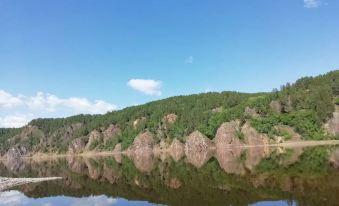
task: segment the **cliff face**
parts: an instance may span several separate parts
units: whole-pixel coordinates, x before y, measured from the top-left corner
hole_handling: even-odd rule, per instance
[[[247,146],[261,146],[260,149],[251,149],[250,153],[260,153],[263,157],[267,152],[265,148],[267,145],[275,142],[274,138],[270,139],[267,135],[257,132],[248,122],[242,123],[238,120],[223,123],[217,130],[215,137],[211,140],[197,130],[193,132],[185,138],[183,143],[176,138],[172,140],[160,139],[159,143],[156,142],[154,134],[149,131],[142,132],[134,138],[133,142],[126,151],[123,151],[121,143],[116,143],[114,147],[110,150],[115,154],[123,152],[127,152],[131,156],[138,157],[142,162],[142,158],[150,159],[150,154],[161,155],[165,153],[171,156],[177,161],[186,156],[189,162],[198,167],[202,165],[212,156],[216,156],[220,157],[225,154],[225,149],[242,147]],[[69,141],[67,151],[70,154],[77,154],[88,151],[99,150],[97,144],[99,142],[111,141],[117,138],[121,131],[118,126],[111,124],[108,128],[99,130],[92,130],[87,136],[79,137]],[[28,138],[32,134],[37,134],[42,137],[37,145],[34,146],[36,152],[42,152],[38,149],[47,143],[44,142],[45,136],[37,127],[29,127],[17,136],[23,138]],[[18,158],[25,155],[34,153],[24,146],[19,145],[11,148],[6,154],[6,157],[11,157]],[[279,126],[278,130],[283,130],[289,132],[293,140],[300,140],[300,136],[292,128],[285,126]],[[66,128],[66,139],[71,138],[69,136],[82,126],[79,125]],[[176,117],[171,114],[162,119],[169,124],[173,124]],[[258,157],[257,154],[252,156]]]
[[[184,153],[192,155],[192,151],[206,152],[206,147],[215,147],[216,151],[229,147],[241,147],[251,145],[264,145],[286,141],[315,140],[334,138],[339,134],[339,110],[337,105],[335,110],[333,104],[339,104],[339,71],[334,71],[327,74],[312,78],[303,78],[294,83],[282,87],[280,91],[265,93],[250,94],[235,92],[208,93],[195,95],[179,96],[127,108],[102,115],[80,115],[67,118],[51,119],[37,119],[32,121],[25,127],[13,130],[0,128],[0,152],[2,157],[11,149],[23,148],[27,150],[26,155],[32,155],[36,153],[78,153],[90,151],[113,151],[116,145],[120,143],[123,148],[129,147],[133,150],[139,151],[137,144],[143,144],[138,136],[148,131],[147,136],[153,136],[153,142],[147,150],[162,151],[166,150],[178,160],[182,155],[182,147],[180,143],[184,144]],[[180,141],[174,141],[174,147],[170,146],[175,138]],[[18,156],[9,151],[9,155]],[[146,152],[144,148],[139,150]]]

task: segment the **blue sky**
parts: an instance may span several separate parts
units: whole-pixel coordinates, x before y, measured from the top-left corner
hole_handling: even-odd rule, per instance
[[[247,92],[270,91],[287,82],[292,82],[302,76],[317,75],[339,68],[339,2],[335,0],[265,0],[239,1],[217,0],[213,1],[181,0],[162,1],[156,0],[139,1],[135,0],[75,0],[71,1],[61,0],[0,0],[0,127],[21,126],[31,119],[38,117],[61,117],[81,113],[100,113],[171,96],[212,91],[233,90]]]

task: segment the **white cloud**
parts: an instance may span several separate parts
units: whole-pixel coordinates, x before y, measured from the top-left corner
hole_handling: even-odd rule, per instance
[[[186,63],[184,64],[193,64],[194,60],[194,57],[192,56],[190,56],[186,58],[184,62]]]
[[[316,8],[320,6],[321,4],[320,0],[304,0],[304,7],[307,8]]]
[[[22,102],[20,98],[18,97],[16,97],[9,93],[3,90],[0,90],[0,108],[4,107],[5,108],[11,108],[22,104]]]
[[[14,95],[0,89],[0,127],[19,127],[24,125],[28,122],[34,118],[43,117],[62,117],[79,114],[103,114],[109,111],[112,111],[117,109],[116,105],[100,100],[91,101],[86,98],[73,97],[67,98],[61,98],[55,95],[46,93],[40,92],[33,96]]]
[[[73,201],[72,205],[71,203],[71,206],[106,206],[116,204],[117,200],[113,198],[109,198],[103,195],[99,195],[101,196],[90,196],[85,198],[77,199],[73,199],[77,201]]]
[[[0,128],[14,128],[21,127],[27,124],[32,118],[32,116],[30,115],[18,114],[14,114],[16,115],[8,115],[2,118],[1,116],[0,119]]]
[[[27,206],[31,205],[42,206],[64,206],[68,205],[75,206],[111,206],[117,204],[117,199],[105,196],[105,195],[94,196],[82,197],[81,198],[62,196],[49,197],[39,198],[32,198],[25,196],[25,194],[18,191],[13,190],[0,193],[0,206],[15,206],[20,205]]]
[[[162,82],[160,81],[148,79],[132,79],[127,82],[127,85],[131,87],[136,90],[148,95],[158,95],[158,96],[162,94],[161,89],[160,91]]]
[[[0,205],[18,205],[23,202],[24,202],[25,197],[24,194],[18,191],[5,191],[0,193]]]

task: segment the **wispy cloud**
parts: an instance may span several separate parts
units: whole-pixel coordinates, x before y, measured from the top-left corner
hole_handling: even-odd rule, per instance
[[[317,8],[321,5],[321,1],[319,0],[304,0],[304,7],[307,8]]]
[[[156,96],[156,95],[159,96],[162,94],[161,89],[162,82],[157,80],[147,79],[130,79],[127,83],[127,85],[134,89],[147,95]]]
[[[17,95],[12,94],[3,90],[0,90],[0,127],[19,127],[25,125],[29,121],[34,118],[41,117],[58,117],[67,115],[84,114],[102,114],[117,109],[116,105],[100,100],[91,101],[86,98],[75,97],[65,98],[61,98],[55,95],[46,93],[40,92],[33,96]]]
[[[0,90],[0,108],[10,108],[23,104],[22,99],[21,101],[20,97],[16,97],[9,93],[3,90]]]
[[[193,64],[194,60],[194,57],[192,56],[190,56],[186,58],[184,62],[186,64]]]

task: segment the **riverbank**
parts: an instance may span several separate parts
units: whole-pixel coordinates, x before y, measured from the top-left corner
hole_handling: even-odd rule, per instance
[[[339,145],[339,140],[320,140],[318,141],[292,141],[274,144],[262,145],[245,145],[236,147],[232,146],[224,149],[246,148],[261,147],[283,147],[287,148],[308,147],[318,146],[329,145]],[[23,158],[27,159],[42,160],[59,158],[74,157],[83,157],[104,156],[108,156],[125,154],[129,153],[125,151],[120,152],[110,151],[90,151],[88,152],[79,153],[73,154],[66,154],[44,153],[38,153],[31,156],[26,156]],[[168,152],[168,149],[164,149],[163,150],[159,150],[156,152]]]

